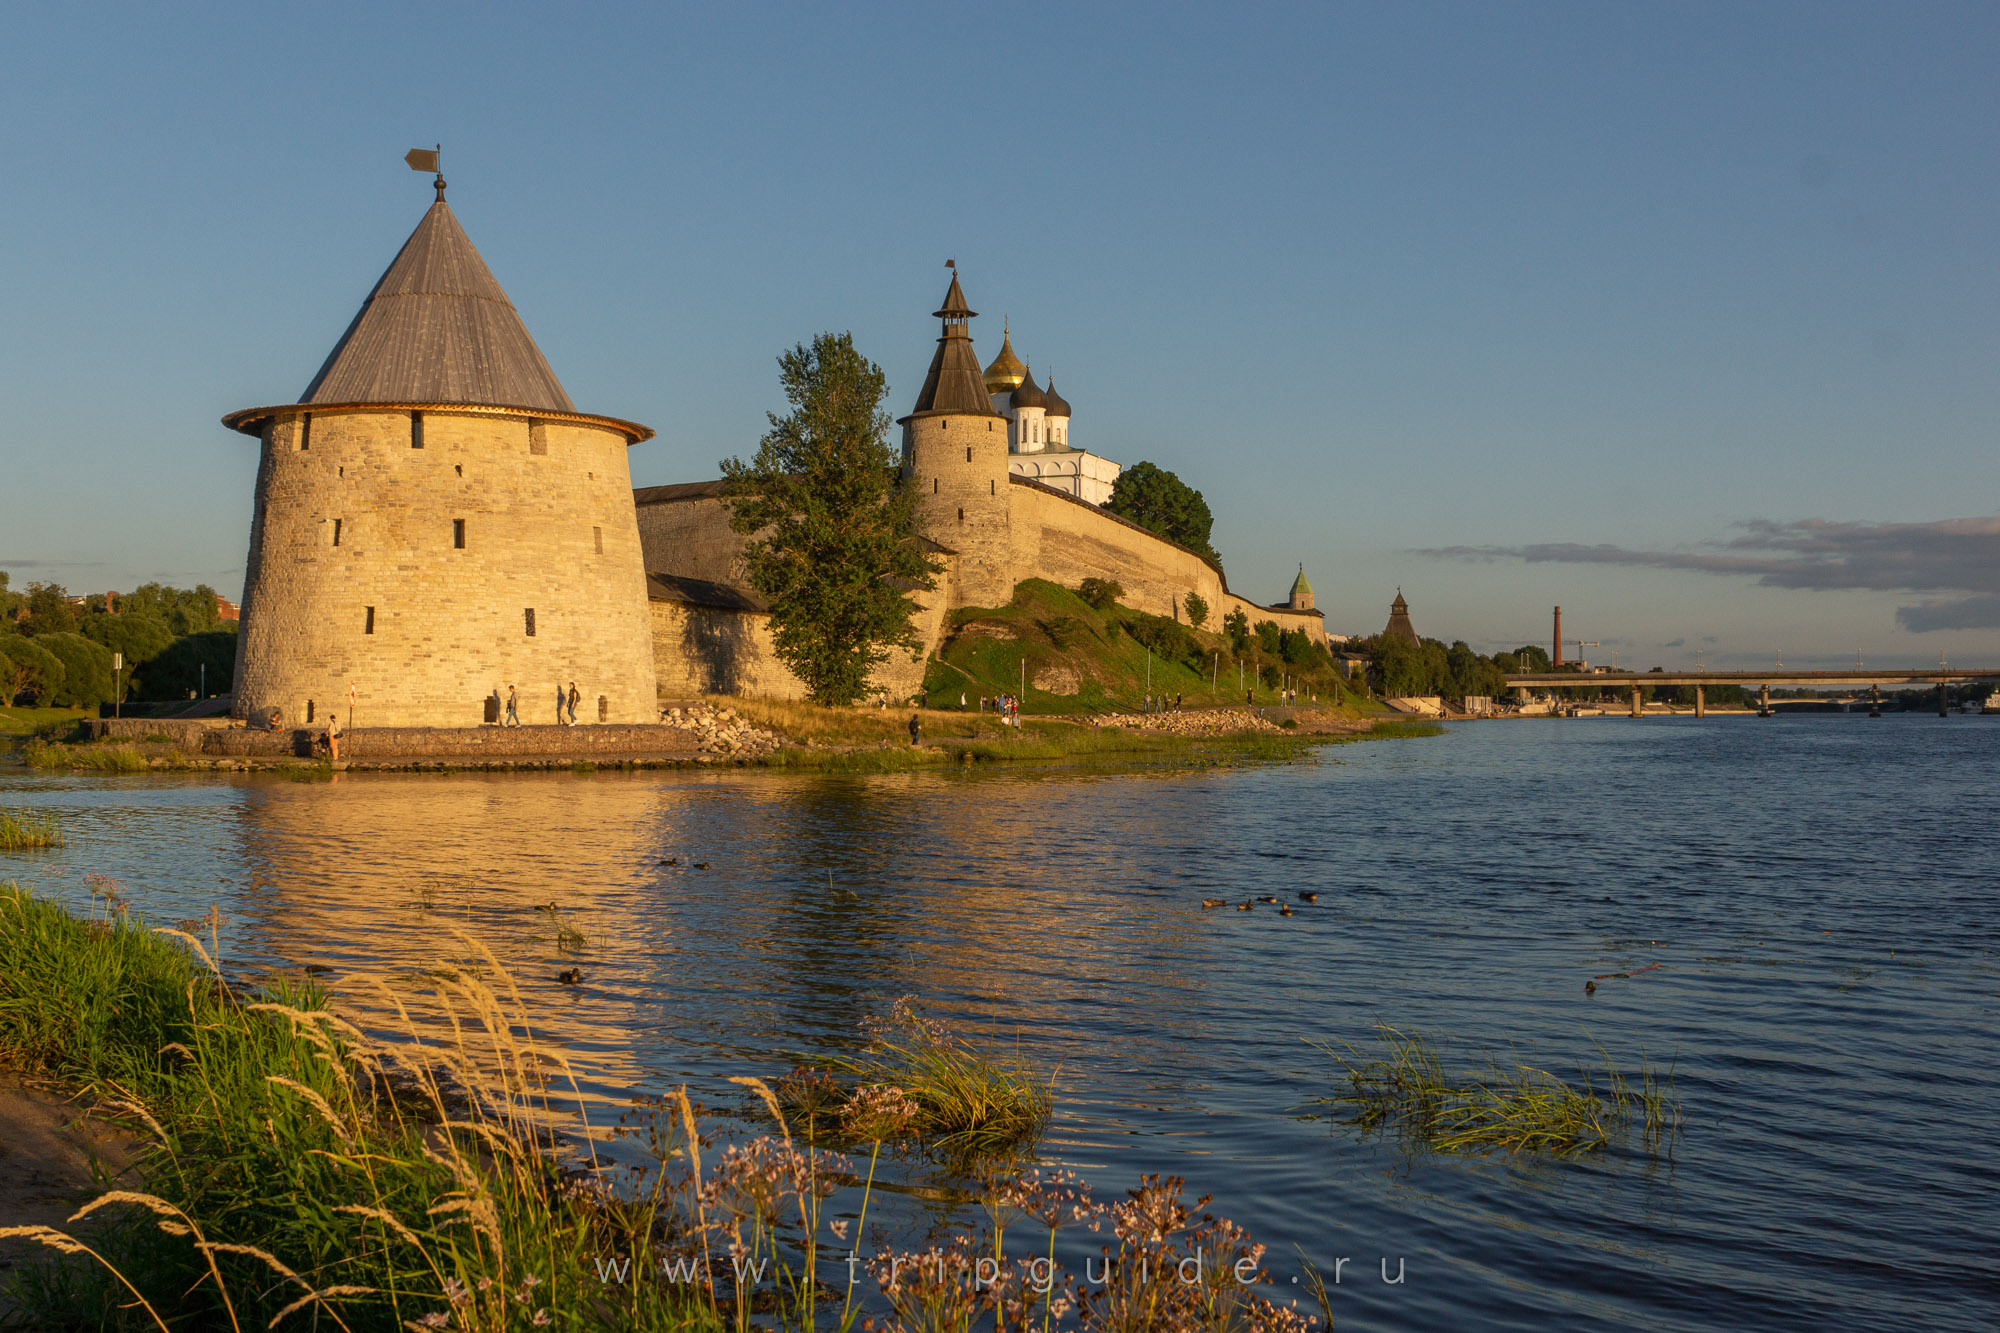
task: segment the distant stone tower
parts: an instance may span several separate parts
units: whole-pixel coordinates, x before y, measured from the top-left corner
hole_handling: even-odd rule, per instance
[[[1311,585],[1304,575],[1302,563],[1289,595],[1288,608],[1297,611],[1309,611],[1314,609],[1314,595]]]
[[[898,420],[904,431],[902,477],[918,489],[917,510],[925,535],[959,554],[956,605],[1006,605],[1012,594],[1008,482],[1009,440],[1006,419],[994,409],[967,327],[976,313],[968,308],[955,271],[943,305],[934,315],[943,322],[937,351],[912,413]]]
[[[577,683],[580,721],[649,722],[657,718],[650,618],[626,449],[654,432],[633,422],[579,413],[445,201],[442,177],[436,199],[297,403],[233,412],[223,424],[261,440],[235,685],[235,716],[261,720],[280,708],[287,726],[323,721],[335,708],[345,721],[350,682],[356,692],[355,725],[476,725],[489,718],[487,699],[518,689],[523,722],[552,723],[556,687]]]
[[[1413,645],[1421,644],[1410,617],[1408,605],[1399,588],[1392,605],[1390,618],[1383,632],[1385,636],[1398,637]]]

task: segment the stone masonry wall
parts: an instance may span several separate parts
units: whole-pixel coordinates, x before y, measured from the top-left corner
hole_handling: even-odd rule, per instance
[[[236,684],[236,716],[261,720],[276,706],[293,725],[337,707],[345,719],[349,681],[357,691],[356,721],[365,726],[470,726],[483,722],[485,697],[517,686],[523,719],[552,717],[556,685],[578,684],[583,722],[651,723],[656,699],[647,597],[624,435],[586,424],[424,412],[421,448],[413,448],[409,412],[314,413],[307,433],[299,417],[274,422],[262,445]],[[454,520],[465,523],[465,547],[454,547]]]
[[[1125,588],[1124,604],[1158,615],[1186,617],[1180,606],[1190,591],[1197,592],[1210,608],[1205,628],[1217,631],[1228,612],[1241,607],[1252,623],[1267,619],[1288,630],[1304,630],[1315,642],[1326,643],[1323,617],[1262,606],[1227,591],[1215,569],[1200,557],[1123,522],[1096,507],[1020,478],[1008,489],[1012,500],[1012,573],[1016,581],[1036,576],[1074,588],[1086,577],[1114,579]]]

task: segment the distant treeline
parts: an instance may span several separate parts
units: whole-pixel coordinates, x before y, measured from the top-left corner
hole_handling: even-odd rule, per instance
[[[54,583],[31,583],[24,592],[13,591],[8,573],[0,570],[0,703],[28,700],[40,706],[95,708],[118,699],[159,700],[186,699],[205,683],[212,694],[224,691],[232,684],[236,648],[236,623],[219,620],[216,591],[204,584],[188,590],[152,582],[119,597],[115,614],[107,611],[103,594],[88,597],[79,611],[64,588]],[[114,668],[114,654],[123,654],[123,670]]]

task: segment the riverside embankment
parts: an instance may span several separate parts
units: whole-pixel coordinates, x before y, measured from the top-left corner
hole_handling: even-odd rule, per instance
[[[109,772],[184,771],[531,771],[596,767],[666,768],[728,764],[781,768],[879,771],[951,763],[1031,762],[1070,759],[1214,762],[1287,758],[1312,745],[1370,736],[1428,734],[1365,707],[1229,707],[1153,713],[1027,716],[1013,726],[996,713],[874,708],[832,709],[763,700],[717,698],[663,704],[663,721],[656,725],[488,726],[461,728],[353,728],[342,731],[338,763],[329,752],[327,728],[254,729],[222,719],[92,719],[27,742],[18,752],[31,767]]]

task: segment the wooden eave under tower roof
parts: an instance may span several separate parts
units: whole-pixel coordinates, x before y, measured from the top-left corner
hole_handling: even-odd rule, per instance
[[[632,443],[653,437],[652,430],[636,423],[579,413],[508,298],[442,196],[430,208],[377,283],[297,403],[281,408],[250,408],[224,417],[225,426],[257,435],[268,418],[304,409],[318,413],[386,408],[469,411],[483,415],[525,415],[606,425],[625,433]]]
[[[968,331],[968,321],[977,315],[967,305],[955,269],[943,306],[933,314],[943,321],[943,330],[929,371],[912,412],[901,421],[925,414],[953,414],[998,417],[985,384],[983,372]]]

